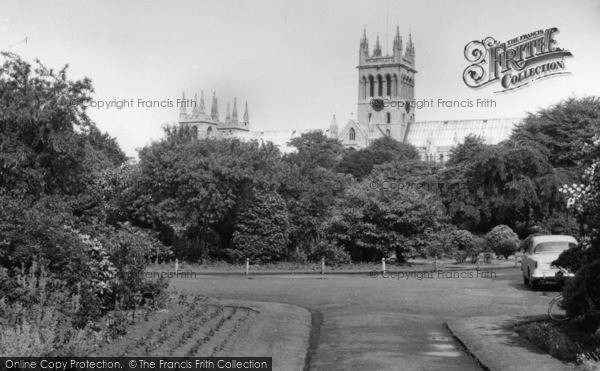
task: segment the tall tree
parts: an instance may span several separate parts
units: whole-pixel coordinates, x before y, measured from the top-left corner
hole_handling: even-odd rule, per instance
[[[510,139],[524,146],[537,146],[548,150],[548,160],[553,167],[558,168],[576,170],[576,173],[580,173],[583,166],[588,165],[582,147],[592,144],[592,138],[600,127],[600,97],[590,96],[582,98],[571,97],[547,108],[542,109],[535,113],[529,113],[522,124],[517,127],[512,133]]]

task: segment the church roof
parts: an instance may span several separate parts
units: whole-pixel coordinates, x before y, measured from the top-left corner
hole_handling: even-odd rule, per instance
[[[514,127],[522,121],[522,118],[502,118],[498,119],[457,120],[441,121],[426,121],[416,122],[410,125],[407,134],[406,141],[419,148],[426,147],[430,144],[438,148],[452,147],[459,143],[464,141],[464,138],[471,134],[480,136],[484,139],[486,144],[496,144],[504,140],[508,139]]]

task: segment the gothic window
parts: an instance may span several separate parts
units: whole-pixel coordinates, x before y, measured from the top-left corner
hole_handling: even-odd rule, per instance
[[[393,77],[394,83],[393,88],[394,96],[398,96],[398,79],[396,74],[394,74]]]
[[[369,77],[369,89],[370,97],[373,97],[374,95],[374,78],[371,74]]]
[[[386,75],[386,94],[387,96],[391,96],[392,94],[392,90],[391,77],[390,75]]]
[[[209,126],[206,133],[206,137],[208,138],[212,137],[212,127]]]
[[[381,75],[379,75],[377,76],[378,90],[378,96],[382,96],[383,94],[383,79]]]
[[[390,137],[388,136],[390,136],[390,131],[388,128],[386,131],[386,136]]]
[[[361,95],[363,100],[367,98],[366,97],[367,81],[365,76],[363,76],[362,79],[362,84],[361,89],[362,87]]]
[[[349,133],[349,140],[354,141],[356,137],[356,134],[354,129],[352,128],[350,128]]]
[[[191,129],[192,133],[195,138],[198,138],[198,130],[197,126],[193,125]]]

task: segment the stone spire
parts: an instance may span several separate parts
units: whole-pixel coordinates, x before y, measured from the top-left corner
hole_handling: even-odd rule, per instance
[[[199,113],[204,114],[205,112],[205,107],[203,91],[201,91],[201,97],[199,107]]]
[[[243,121],[245,125],[249,124],[248,103],[247,105],[247,101],[245,104],[245,108],[244,112]]]
[[[237,123],[238,122],[238,118],[237,107],[236,99],[234,96],[233,110],[231,120],[233,123]]]
[[[410,33],[409,35],[409,39],[406,52],[407,55],[412,56],[414,57],[415,53],[414,46],[412,39],[412,35]]]
[[[376,43],[374,49],[373,55],[374,57],[378,57],[382,55],[381,44],[380,46],[379,38],[379,34],[377,37]]]
[[[217,123],[219,122],[218,105],[218,104],[215,92],[214,94],[213,92],[213,99],[211,111],[211,116],[214,122],[215,121]]]
[[[393,49],[394,51],[403,49],[402,48],[402,39],[399,31],[399,27],[398,25],[396,34],[394,38]]]
[[[364,63],[364,62],[369,56],[369,44],[366,33],[366,27],[365,27],[363,32],[363,36],[360,42],[359,55],[359,63]]]
[[[198,117],[199,113],[198,99],[197,94],[198,93],[195,93],[193,107],[193,117]]]
[[[187,107],[185,99],[185,91],[184,93],[183,91],[182,96],[180,111],[180,120],[182,120],[186,119],[187,113]]]
[[[333,115],[333,118],[330,127],[329,134],[330,138],[337,139],[338,137],[338,127],[335,115]]]
[[[225,122],[227,123],[231,121],[230,109],[230,105],[228,102],[226,111]]]

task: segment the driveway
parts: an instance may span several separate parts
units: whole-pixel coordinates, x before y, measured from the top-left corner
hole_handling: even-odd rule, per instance
[[[404,277],[372,278],[368,274],[352,275],[202,276],[171,281],[175,289],[225,298],[277,302],[301,306],[321,312],[323,318],[318,345],[309,365],[312,370],[481,370],[480,366],[471,358],[451,336],[443,324],[450,319],[480,316],[544,314],[552,292],[533,292],[523,287],[520,269],[502,269],[487,272],[478,278],[475,271],[462,271],[449,276],[434,274],[430,277]]]

